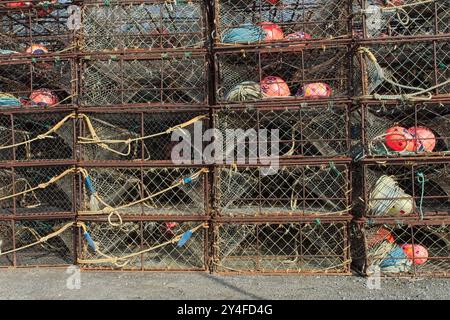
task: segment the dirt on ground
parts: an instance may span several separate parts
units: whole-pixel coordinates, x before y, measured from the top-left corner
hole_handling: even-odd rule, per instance
[[[57,269],[5,269],[0,271],[0,299],[184,299],[218,299],[222,300],[231,299],[337,299],[341,300],[354,299],[399,299],[403,300],[418,299],[450,299],[450,279],[428,278],[422,279],[418,278],[412,279],[381,278],[379,282],[356,276],[300,276],[296,275],[278,276],[222,276],[205,273],[151,273],[113,272],[79,272],[79,279],[75,270]]]

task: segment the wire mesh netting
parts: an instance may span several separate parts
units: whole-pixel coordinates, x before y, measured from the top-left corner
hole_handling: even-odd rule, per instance
[[[349,96],[349,70],[350,54],[345,47],[338,47],[329,48],[315,48],[309,47],[301,51],[294,52],[258,51],[233,52],[216,54],[217,93],[219,102],[230,101],[246,101],[281,98],[317,99],[322,98],[336,98]]]
[[[364,119],[365,147],[368,155],[373,156],[404,156],[408,155],[421,156],[429,156],[435,154],[447,155],[450,149],[450,106],[447,104],[439,104],[425,103],[423,104],[406,104],[391,106],[367,106],[364,110]]]
[[[125,222],[119,227],[112,226],[106,222],[87,222],[86,226],[92,240],[90,244],[81,234],[78,254],[80,266],[85,268],[106,269],[114,269],[118,268],[134,270],[138,269],[145,270],[206,270],[205,256],[206,232],[204,227],[194,231],[186,242],[180,243],[177,237],[188,232],[198,226],[202,222],[141,221],[143,222]]]
[[[127,58],[123,56],[117,56],[87,60],[83,60],[81,74],[81,105],[100,106],[131,104],[205,104],[207,95],[207,63],[204,55],[186,54],[179,56],[165,54],[147,58],[143,57],[135,58]]]
[[[259,137],[259,143],[266,143],[271,146],[277,143],[279,156],[283,158],[306,157],[334,157],[347,155],[349,147],[347,137],[348,115],[346,105],[330,105],[315,107],[310,107],[303,105],[282,110],[240,109],[228,108],[218,112],[215,119],[216,127],[224,137],[231,130],[236,130],[236,147],[234,151],[230,151],[234,156],[241,145],[245,149],[247,154],[251,153],[249,143],[241,133],[252,134]],[[227,150],[228,141],[224,138],[223,150]],[[278,137],[273,135],[273,130],[278,130]],[[258,158],[270,155],[257,154]],[[229,144],[230,149],[235,144]]]
[[[349,273],[348,241],[346,233],[347,223],[343,222],[314,222],[308,223],[298,222],[282,223],[234,223],[218,224],[214,226],[215,249],[214,260],[215,271],[226,273],[243,272],[278,273],[294,272],[301,273]]]
[[[330,164],[298,165],[281,166],[274,174],[266,175],[264,171],[256,167],[220,168],[217,174],[219,179],[218,184],[218,189],[216,197],[218,214],[225,216],[255,216],[278,215],[343,215],[349,213],[349,174],[347,165],[334,164],[330,162]]]
[[[430,95],[447,94],[450,90],[450,85],[449,81],[450,77],[450,46],[448,42],[444,41],[431,41],[427,42],[416,42],[390,43],[366,46],[359,49],[360,55],[356,55],[360,63],[358,68],[363,68],[364,72],[362,78],[360,70],[355,72],[355,86],[359,94],[368,95],[377,95],[378,98],[388,98],[395,97],[399,99],[404,99],[413,97],[430,97]]]
[[[436,221],[436,224],[426,225],[413,224],[409,225],[389,224],[370,224],[365,229],[365,242],[367,258],[366,273],[371,274],[379,271],[383,274],[392,275],[412,274],[417,275],[448,275],[450,271],[450,229],[447,223]]]
[[[69,119],[65,120],[68,114],[58,113],[29,113],[23,114],[0,115],[0,161],[20,161],[43,160],[54,160],[71,159],[74,155],[73,149],[74,147],[73,143],[69,143],[64,137],[72,137],[74,133],[74,123]],[[59,126],[57,132],[46,135],[44,134],[56,126]],[[64,121],[60,127],[61,121]]]
[[[441,0],[421,1],[413,0],[391,1],[391,2],[380,0],[368,0],[362,5],[355,3],[353,7],[356,16],[354,28],[357,34],[362,36],[362,29],[366,30],[367,37],[371,38],[386,37],[421,36],[450,33],[450,5],[447,0]],[[363,25],[362,16],[365,15],[365,22]]]
[[[26,53],[46,53],[67,52],[72,50],[75,45],[75,32],[69,28],[70,11],[68,9],[68,3],[64,5],[55,1],[41,1],[40,2],[35,1],[32,6],[26,5],[26,2],[13,2],[0,4],[0,56],[3,54]]]
[[[68,168],[60,166],[53,166],[51,167],[23,167],[11,169],[5,168],[0,168],[0,215],[41,215],[58,213],[71,214],[73,210],[73,175],[68,174],[64,175]],[[59,176],[63,174],[56,182],[48,183],[51,179]]]
[[[86,113],[88,119],[82,119],[80,124],[82,133],[78,140],[82,160],[135,160],[140,159],[148,161],[155,160],[165,160],[180,161],[198,159],[201,155],[202,145],[196,146],[194,142],[195,133],[201,135],[209,126],[205,112],[194,111],[185,113],[177,112],[159,112],[155,111],[142,113]],[[172,155],[173,148],[178,144],[178,139],[172,142],[172,138],[180,136],[187,145],[178,153],[176,149]],[[69,142],[74,139],[68,137]],[[89,127],[90,123],[94,131]]]
[[[217,44],[244,43],[254,43],[274,41],[298,41],[314,39],[344,38],[350,36],[349,23],[351,7],[348,0],[220,0],[215,0],[216,40]]]
[[[97,214],[113,212],[120,215],[146,215],[150,216],[161,215],[206,215],[206,209],[205,204],[206,176],[199,168],[146,168],[142,169],[130,168],[89,168],[87,170],[93,187],[85,186],[80,201],[80,214]],[[93,191],[99,199],[97,203],[93,203],[92,195]],[[195,175],[201,173],[198,177]]]
[[[73,264],[75,255],[73,237],[73,229],[69,227],[58,235],[40,243],[36,243],[42,238],[59,230],[64,226],[72,223],[67,220],[58,220],[20,220],[12,222],[0,222],[0,265],[5,266],[60,266]],[[7,253],[18,248],[22,248],[14,252]]]
[[[92,5],[88,4],[84,6],[82,14],[82,34],[83,42],[81,51],[92,51],[134,49],[153,49],[158,48],[162,49],[173,48],[180,49],[203,48],[206,37],[206,23],[204,2],[199,0],[187,1],[160,1],[148,1],[138,4],[111,4],[107,6],[103,4]]]
[[[27,106],[40,107],[71,104],[75,94],[75,89],[73,77],[73,60],[69,59],[58,59],[34,58],[29,60],[0,62],[0,93],[12,95],[14,103],[4,105],[2,100],[2,106]]]
[[[366,214],[370,216],[389,216],[393,217],[412,216],[421,217],[426,216],[441,215],[445,216],[449,214],[450,202],[449,165],[445,162],[431,163],[393,164],[386,165],[378,164],[365,166],[365,193]]]

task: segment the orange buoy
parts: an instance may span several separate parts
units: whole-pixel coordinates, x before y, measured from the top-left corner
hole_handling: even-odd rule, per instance
[[[429,129],[425,127],[412,127],[408,129],[408,131],[413,137],[414,138],[413,143],[413,150],[417,152],[432,152],[436,145],[436,138],[433,132]]]
[[[30,98],[31,101],[39,106],[51,106],[57,104],[59,101],[58,97],[50,90],[48,89],[37,89],[39,90],[35,90],[31,93]]]
[[[260,84],[261,90],[265,96],[270,97],[277,97],[290,96],[291,94],[290,90],[287,84],[282,78],[275,76],[268,76],[263,79],[262,80]]]
[[[406,151],[413,151],[414,146],[413,137],[407,129],[399,126],[395,126],[390,128],[386,130],[385,143],[388,148],[394,151],[399,151],[397,152]]]
[[[401,247],[406,256],[416,264],[419,265],[426,263],[428,259],[429,254],[427,249],[424,246],[420,245],[405,244],[401,246]]]
[[[48,49],[45,46],[37,44],[32,44],[31,46],[26,49],[26,53],[37,54],[44,54],[48,53]]]
[[[277,24],[270,22],[261,22],[260,25],[263,30],[265,33],[265,41],[273,41],[280,40],[284,39],[284,35],[283,31]]]

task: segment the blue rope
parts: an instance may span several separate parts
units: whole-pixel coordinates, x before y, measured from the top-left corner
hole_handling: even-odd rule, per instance
[[[423,210],[423,203],[425,184],[425,178],[423,173],[421,172],[417,172],[417,180],[420,185],[421,183],[421,194],[419,203],[419,207],[420,217],[422,221],[424,217]]]
[[[6,95],[1,95],[0,93],[0,107],[9,106],[15,106],[13,107],[21,106],[21,103],[19,99],[12,96]]]
[[[257,42],[263,40],[266,35],[261,27],[250,24],[244,24],[239,27],[233,28],[228,30],[224,32],[222,39],[222,43],[248,43]]]

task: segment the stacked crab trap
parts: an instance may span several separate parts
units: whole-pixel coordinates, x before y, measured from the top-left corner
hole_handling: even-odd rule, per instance
[[[364,204],[354,233],[362,242],[354,247],[355,260],[364,260],[357,263],[359,270],[368,275],[383,274],[391,276],[430,275],[448,276],[450,272],[449,219],[450,198],[449,189],[449,106],[450,80],[449,29],[450,7],[448,1],[361,1],[353,6],[357,17],[354,22],[354,36],[358,38],[354,61],[356,67],[354,77],[355,98],[359,108],[352,114],[355,135],[359,140],[354,145],[354,157],[359,169],[358,176],[361,192],[355,196]]]
[[[315,273],[344,274],[349,272],[350,264],[347,227],[350,219],[350,206],[351,180],[349,154],[349,99],[351,95],[351,74],[348,65],[352,64],[350,19],[351,7],[348,1],[323,1],[215,0],[214,5],[215,22],[213,56],[214,61],[215,103],[212,123],[221,136],[222,165],[215,166],[214,177],[213,231],[213,270],[222,273]]]
[[[0,0],[0,268],[12,267],[77,265],[88,270],[207,271],[222,273],[253,273],[350,274],[351,268],[367,275],[377,272],[394,275],[448,275],[450,271],[449,181],[450,107],[449,3],[443,0],[108,0],[70,0],[24,1]]]

